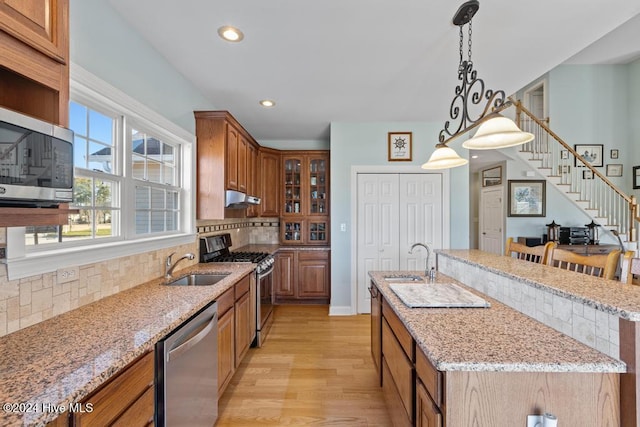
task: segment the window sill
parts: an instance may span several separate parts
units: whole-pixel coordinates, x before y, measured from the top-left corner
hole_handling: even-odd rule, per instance
[[[121,241],[90,247],[77,247],[49,252],[31,253],[19,258],[8,258],[5,262],[7,266],[7,273],[9,281],[56,271],[61,268],[65,268],[95,263],[118,258],[186,244],[195,244],[196,234],[181,234],[174,236],[166,236],[134,241]]]

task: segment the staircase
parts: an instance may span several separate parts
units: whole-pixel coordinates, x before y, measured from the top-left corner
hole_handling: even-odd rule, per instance
[[[637,250],[637,233],[639,217],[637,198],[625,194],[557,135],[541,120],[537,118],[517,101],[511,100],[516,107],[516,122],[522,130],[532,133],[535,137],[533,141],[524,145],[517,152],[518,156],[533,167],[552,185],[601,226],[601,230],[611,233],[624,243],[628,250]]]

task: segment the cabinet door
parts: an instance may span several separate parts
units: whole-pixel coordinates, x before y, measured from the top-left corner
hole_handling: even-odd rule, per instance
[[[329,211],[329,201],[328,197],[329,193],[328,184],[328,156],[310,156],[308,163],[308,172],[309,176],[307,182],[308,189],[307,196],[306,211],[307,215],[328,215]]]
[[[237,163],[237,187],[239,191],[246,193],[247,191],[247,175],[248,177],[247,168],[247,152],[249,143],[244,136],[240,135],[238,140]]]
[[[275,279],[274,288],[274,293],[275,297],[295,297],[295,271],[294,269],[296,253],[293,251],[281,251],[276,254],[275,261],[275,268],[274,275]]]
[[[227,123],[226,138],[226,148],[225,171],[225,175],[226,189],[231,190],[238,190],[238,160],[239,132],[234,127]]]
[[[265,217],[279,217],[280,173],[280,157],[277,153],[260,149],[259,153],[260,165],[260,195],[261,199],[260,210],[260,216]]]
[[[232,376],[234,372],[235,364],[234,341],[235,336],[234,309],[229,310],[218,319],[218,395],[221,396]]]
[[[327,245],[329,242],[329,233],[328,218],[324,217],[318,218],[310,218],[306,221],[305,228],[306,232],[305,237],[305,242],[308,244]]]
[[[247,194],[254,196],[258,196],[257,182],[258,164],[258,152],[256,147],[251,143],[247,143]],[[246,217],[257,217],[259,210],[257,205],[249,205],[246,212]]]
[[[290,219],[286,218],[281,220],[280,230],[281,236],[281,242],[284,244],[295,244],[299,245],[304,243],[305,231],[305,222],[302,220]]]
[[[250,276],[247,275],[235,285],[236,292],[235,313],[235,367],[237,368],[249,349],[251,342],[252,333],[251,328],[251,314],[250,295],[249,291],[250,287]],[[241,290],[241,295],[238,295],[238,290]]]
[[[303,197],[303,156],[297,156],[295,157],[287,156],[283,158],[283,194],[284,202],[282,215],[294,215],[299,216],[303,214],[305,209],[303,205],[304,202]]]
[[[303,299],[328,299],[330,291],[329,256],[329,251],[298,251],[298,282],[297,297]]]
[[[442,427],[442,416],[438,408],[429,396],[426,389],[419,380],[416,383],[416,427]]]
[[[370,329],[371,337],[371,349],[373,361],[381,384],[382,377],[381,376],[381,364],[382,350],[381,345],[382,335],[381,331],[382,325],[382,297],[377,287],[371,282],[369,290],[371,294],[371,315],[370,313],[371,325]]]
[[[68,42],[65,26],[68,4],[68,0],[0,0],[0,29],[10,34],[29,46],[61,63],[67,63],[67,50],[65,46]]]

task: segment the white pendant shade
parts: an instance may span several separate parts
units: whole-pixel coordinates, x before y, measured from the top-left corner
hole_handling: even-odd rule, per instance
[[[446,146],[437,146],[436,150],[432,154],[429,160],[420,167],[428,170],[435,169],[446,169],[464,165],[468,163],[468,160],[460,157],[454,150]]]
[[[465,148],[469,149],[484,150],[504,148],[520,145],[534,140],[534,135],[530,133],[521,131],[512,120],[498,114],[497,116],[482,123],[473,137],[465,141],[462,145]]]

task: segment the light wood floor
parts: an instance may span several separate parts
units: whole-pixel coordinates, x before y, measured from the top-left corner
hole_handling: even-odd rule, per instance
[[[263,347],[250,349],[219,402],[219,417],[215,427],[240,426],[361,426],[391,426],[381,389],[378,383],[370,352],[370,319],[369,315],[347,316],[328,316],[328,306],[294,306],[284,305],[276,307],[274,324]]]

